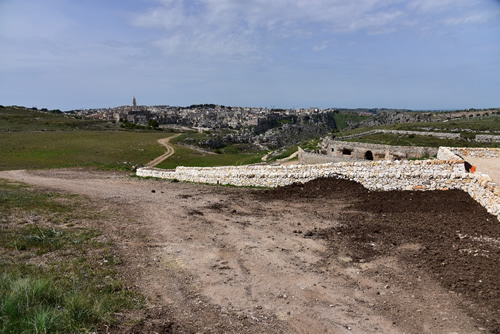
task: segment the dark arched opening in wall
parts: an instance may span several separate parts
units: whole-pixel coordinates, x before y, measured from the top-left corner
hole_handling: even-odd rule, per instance
[[[367,151],[364,156],[366,160],[374,161],[373,160],[373,153],[371,151]]]
[[[345,147],[342,151],[342,154],[345,155],[351,155],[352,152],[353,151],[346,148]]]

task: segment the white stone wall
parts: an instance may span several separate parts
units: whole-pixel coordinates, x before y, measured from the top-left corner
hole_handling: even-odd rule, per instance
[[[481,142],[500,142],[500,136],[496,135],[476,135],[476,136],[475,140]]]
[[[297,182],[304,183],[317,178],[334,176],[352,180],[361,183],[367,188],[375,190],[411,190],[415,189],[430,190],[449,188],[449,179],[461,179],[470,178],[471,174],[465,172],[464,166],[461,161],[441,161],[437,160],[413,161],[352,162],[347,162],[307,165],[272,166],[266,165],[213,167],[179,167],[174,171],[169,171],[153,168],[140,168],[137,172],[137,176],[164,178],[190,182],[214,184],[229,184],[239,186],[274,187],[283,186]]]
[[[369,135],[379,133],[393,134],[400,135],[411,135],[426,136],[430,136],[439,138],[444,139],[460,139],[460,133],[449,133],[425,131],[416,131],[394,130],[380,129],[376,129],[361,133],[342,137],[338,137],[337,140],[349,139]]]
[[[298,159],[299,163],[306,164],[336,163],[339,162],[352,162],[362,160],[367,161],[364,159],[356,159],[351,156],[333,156],[331,155],[307,152],[303,150],[299,146],[298,155]]]
[[[435,147],[398,146],[390,145],[376,144],[356,142],[351,142],[336,140],[325,139],[322,143],[322,149],[326,151],[326,155],[334,157],[347,157],[358,160],[367,160],[365,156],[366,152],[371,151],[375,161],[384,160],[390,160],[410,158],[420,158],[424,156],[435,156],[439,150]],[[345,148],[350,151],[350,155],[346,155],[343,153]],[[330,162],[338,162],[333,160]]]
[[[448,147],[447,149],[461,157],[466,158],[467,156],[471,157],[484,158],[500,158],[500,149],[498,148],[454,148]]]
[[[367,188],[373,190],[437,190],[460,189],[466,191],[472,197],[500,220],[500,187],[494,183],[489,176],[479,173],[466,173],[462,159],[446,159],[444,160],[402,161],[354,162],[347,162],[307,165],[272,166],[266,165],[235,166],[215,167],[177,167],[175,171],[170,171],[154,168],[141,168],[137,170],[137,176],[170,179],[175,179],[182,181],[200,183],[242,186],[271,187],[285,186],[297,182],[304,183],[320,177],[336,177],[352,180],[360,183]]]
[[[437,154],[437,158],[440,160],[461,160],[461,158],[453,151],[451,151],[455,148],[445,147],[440,147]]]

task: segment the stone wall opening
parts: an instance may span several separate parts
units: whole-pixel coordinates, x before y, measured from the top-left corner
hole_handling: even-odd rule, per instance
[[[369,150],[367,151],[366,152],[364,156],[365,160],[369,160],[372,161],[374,160],[373,155],[373,153]]]
[[[342,150],[342,154],[345,155],[350,155],[352,154],[352,150],[345,148]]]

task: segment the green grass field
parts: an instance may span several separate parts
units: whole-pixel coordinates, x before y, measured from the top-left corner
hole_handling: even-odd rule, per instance
[[[21,169],[36,169],[78,167],[95,167],[103,169],[111,169],[130,170],[132,166],[144,164],[164,153],[166,149],[157,143],[158,139],[168,137],[172,133],[153,131],[124,131],[109,122],[76,119],[63,114],[47,112],[43,113],[22,107],[0,107],[0,170]],[[157,167],[162,168],[174,168],[178,166],[207,166],[238,165],[259,162],[264,153],[260,152],[246,153],[241,153],[239,147],[228,146],[223,149],[224,154],[204,154],[180,145],[174,145],[177,153]],[[206,139],[210,137],[206,134],[189,133],[178,139],[178,141],[187,136],[199,139]]]
[[[0,179],[0,333],[85,333],[94,331],[103,325],[109,325],[115,322],[114,313],[143,307],[143,297],[125,288],[124,283],[118,279],[116,273],[121,261],[114,250],[112,243],[98,241],[100,234],[97,230],[82,226],[82,222],[102,219],[102,214],[96,214],[86,198],[73,195],[63,195],[31,189],[26,186]]]
[[[134,165],[144,164],[165,152],[164,147],[157,143],[158,139],[169,136],[168,133],[156,131],[127,131],[119,130],[118,126],[109,122],[94,120],[82,120],[59,113],[51,112],[41,112],[21,107],[0,107],[0,170],[19,169],[38,169],[72,167],[94,167],[106,169],[116,169],[129,170]]]
[[[35,169],[88,166],[109,169],[130,169],[131,165],[144,164],[164,153],[165,148],[156,141],[169,135],[159,132],[94,131],[82,131],[22,132],[0,132],[0,170],[19,169]]]
[[[433,147],[445,146],[452,147],[498,147],[498,143],[481,143],[473,141],[461,140],[442,139],[430,136],[410,135],[401,135],[391,134],[378,133],[345,140],[347,141],[369,143],[389,145],[400,146],[410,146]]]
[[[208,167],[230,165],[240,165],[251,164],[261,162],[261,159],[265,152],[254,152],[244,153],[245,150],[235,145],[227,146],[219,151],[224,151],[224,153],[204,152],[187,147],[185,144],[191,142],[185,138],[191,138],[194,140],[205,140],[211,138],[208,133],[190,133],[182,134],[169,142],[175,148],[175,154],[155,167],[157,168],[174,169],[178,166],[195,167]]]
[[[84,120],[59,113],[51,112],[42,112],[22,107],[10,106],[12,107],[0,107],[0,132],[35,131],[65,131],[81,129],[94,130],[105,130],[110,128],[119,127],[111,122],[105,122],[97,120]]]
[[[298,146],[294,145],[293,146],[287,147],[283,149],[283,151],[275,156],[268,160],[270,162],[286,158],[298,151]]]
[[[428,128],[432,128],[438,131],[447,132],[459,132],[463,130],[471,130],[477,134],[484,133],[488,133],[488,131],[495,132],[500,132],[500,115],[492,115],[492,116],[476,118],[456,120],[444,122],[434,122],[430,123],[426,122],[416,123],[407,123],[390,125],[390,128],[400,130],[412,130],[417,131]]]
[[[243,165],[261,162],[261,159],[264,153],[237,153],[213,154],[200,152],[177,144],[172,144],[176,153],[158,165],[157,168],[173,169],[178,166],[197,167],[208,167],[230,165]]]
[[[445,132],[460,132],[466,130],[472,130],[472,133],[477,134],[487,134],[490,132],[500,132],[500,115],[494,115],[487,117],[456,120],[445,122],[440,121],[438,122],[421,122],[409,123],[393,124],[380,126],[359,128],[351,130],[344,131],[337,134],[339,136],[343,136],[360,133],[376,129],[404,130],[411,131],[429,131],[430,127],[432,131]]]
[[[441,139],[429,136],[423,136],[417,135],[413,136],[390,134],[372,134],[347,140],[350,141],[390,145],[405,146],[416,146],[437,147],[441,146],[460,147],[498,147],[499,143],[483,143],[465,140],[469,137],[475,137],[476,134],[491,133],[500,131],[500,115],[491,115],[493,116],[477,118],[457,120],[445,122],[424,122],[395,124],[351,130],[342,132],[338,134],[339,137],[348,135],[361,133],[376,129],[404,130],[411,131],[429,131],[430,128],[433,131],[458,133],[462,133],[465,138],[458,140],[453,140]],[[472,130],[466,132],[463,130]]]
[[[342,113],[335,113],[333,117],[334,117],[337,127],[337,131],[341,131],[346,128],[349,124],[350,122],[354,122],[357,123],[369,118],[371,116],[361,115],[357,113],[352,113],[344,112]]]

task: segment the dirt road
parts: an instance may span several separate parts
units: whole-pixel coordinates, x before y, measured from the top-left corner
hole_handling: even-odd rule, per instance
[[[124,315],[121,327],[110,329],[117,333],[446,333],[500,333],[500,267],[500,223],[466,194],[458,191],[436,192],[370,192],[355,183],[339,180],[317,180],[303,186],[293,186],[272,190],[224,187],[134,179],[123,173],[80,170],[0,172],[1,177],[59,191],[86,195],[94,200],[92,205],[106,216],[96,227],[115,243],[123,261],[122,277],[148,297],[150,307],[146,313]]]
[[[478,171],[489,175],[495,183],[500,184],[500,158],[485,158],[471,157],[467,157],[464,159],[476,167]]]
[[[162,155],[149,162],[144,166],[148,167],[153,167],[157,165],[175,153],[174,149],[169,143],[170,140],[175,138],[179,136],[181,134],[177,134],[172,136],[158,140],[158,143],[166,147],[167,151]]]

